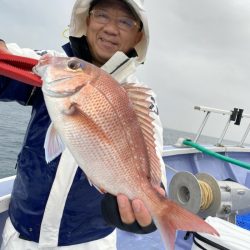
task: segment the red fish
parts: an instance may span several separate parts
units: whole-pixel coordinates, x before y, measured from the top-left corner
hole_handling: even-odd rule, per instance
[[[67,147],[79,165],[91,181],[100,189],[115,195],[122,193],[132,199],[138,198],[144,202],[161,234],[167,249],[174,249],[175,234],[176,230],[195,231],[218,235],[217,231],[197,216],[189,212],[156,191],[153,185],[159,185],[161,181],[160,161],[156,151],[153,121],[150,111],[150,89],[139,87],[135,84],[120,84],[109,75],[101,69],[80,59],[74,58],[44,57],[34,70],[43,78],[43,91],[45,100],[52,122],[47,136],[48,140],[47,155],[48,160],[55,157],[62,140],[63,144]]]

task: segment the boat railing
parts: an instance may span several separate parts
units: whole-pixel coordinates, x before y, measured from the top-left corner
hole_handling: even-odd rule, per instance
[[[11,177],[7,177],[0,179],[0,214],[8,210],[11,195],[12,187],[14,182],[15,176],[9,176]]]
[[[228,116],[228,118],[224,128],[221,135],[218,140],[216,146],[222,146],[223,139],[224,139],[229,127],[234,121],[234,125],[240,125],[243,118],[246,119],[250,119],[250,114],[245,114],[243,109],[239,108],[235,108],[232,110],[225,110],[219,109],[203,106],[195,106],[194,109],[200,111],[205,112],[205,116],[199,129],[194,140],[195,144],[199,139],[200,137],[204,128],[207,123],[209,116],[213,113],[224,115]],[[238,145],[240,147],[244,147],[244,144],[248,135],[250,131],[250,120],[249,123]]]
[[[0,213],[7,211],[9,206],[11,194],[10,194],[0,197]]]

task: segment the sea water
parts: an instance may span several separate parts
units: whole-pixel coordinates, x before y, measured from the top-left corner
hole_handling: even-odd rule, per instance
[[[11,102],[0,102],[0,178],[6,177],[8,176],[15,175],[16,171],[15,167],[16,165],[17,156],[21,148],[22,143],[25,133],[26,128],[29,120],[31,111],[31,107],[19,105],[19,104]]]

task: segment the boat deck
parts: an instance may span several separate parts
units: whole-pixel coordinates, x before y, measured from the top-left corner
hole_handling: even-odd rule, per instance
[[[202,153],[197,153],[197,150],[186,148],[165,147],[164,157],[163,158],[166,165],[168,184],[175,173],[181,171],[187,171],[194,174],[198,173],[205,172],[213,176],[218,180],[224,180],[229,178],[238,182],[250,188],[250,171],[216,159],[214,159],[209,156]],[[118,250],[140,250],[144,249],[157,250],[163,250],[164,248],[159,232],[157,231],[153,233],[145,235],[137,235],[120,231],[118,229],[118,240],[117,242]],[[243,150],[239,150],[239,148],[217,148],[211,146],[211,149],[246,162],[250,162],[250,148],[244,148]],[[14,177],[11,177],[0,180],[0,197],[5,197],[11,193]],[[191,249],[192,239],[184,240],[185,232],[179,232],[178,231],[175,250]],[[1,212],[4,206],[7,209],[6,198],[4,203],[2,203],[0,198],[0,235],[8,212]],[[250,227],[250,215],[239,216],[237,221],[242,228]]]

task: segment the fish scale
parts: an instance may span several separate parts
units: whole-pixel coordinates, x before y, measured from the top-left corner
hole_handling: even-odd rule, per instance
[[[120,122],[121,117],[118,117],[117,113],[111,110],[110,102],[106,101],[107,100],[102,93],[109,90],[110,87],[100,90],[99,91],[98,86],[92,90],[91,94],[92,98],[86,98],[82,97],[80,101],[78,101],[78,105],[82,107],[88,107],[83,111],[87,116],[92,117],[92,119],[95,123],[95,125],[99,126],[102,131],[112,131],[107,136],[112,144],[112,148],[109,150],[103,150],[102,144],[105,139],[102,139],[102,133],[96,133],[95,136],[88,136],[88,139],[82,136],[89,133],[82,133],[78,140],[80,143],[85,141],[87,145],[93,145],[89,147],[85,154],[85,160],[88,156],[88,161],[87,165],[93,166],[92,162],[96,162],[97,157],[100,159],[98,165],[98,169],[105,165],[111,165],[112,162],[115,166],[112,156],[117,155],[122,158],[120,163],[117,157],[114,158],[117,165],[122,164],[125,159],[128,164],[131,156],[127,148],[131,146],[126,146],[126,143],[129,143],[129,145],[133,145],[133,140],[129,141],[126,133],[120,133],[121,129],[114,130],[113,128]],[[126,172],[128,168],[125,165],[125,170],[121,180],[117,180],[118,183],[126,179],[130,180],[132,178],[126,178]],[[90,178],[92,182],[95,178],[95,173],[100,174],[100,170],[95,172],[91,171],[91,174],[89,174],[89,178]],[[123,117],[129,119],[129,113],[126,108]],[[127,99],[124,97],[124,91],[121,91],[121,96],[125,100]],[[72,101],[77,103],[77,94]],[[121,107],[125,107],[122,102],[117,102]],[[102,104],[100,106],[100,99],[104,98],[105,101],[101,102]],[[129,122],[124,119],[125,127]],[[114,179],[113,175],[108,178],[111,178],[110,181]],[[103,172],[102,176],[107,176],[107,174]],[[97,186],[102,185],[94,181]],[[130,171],[128,171],[128,177],[131,175]],[[85,167],[85,172],[89,172]],[[72,129],[68,128],[67,130],[71,131]],[[104,187],[100,186],[101,190]],[[103,79],[99,79],[100,82]],[[99,99],[99,102],[95,101]],[[99,142],[97,138],[100,138]],[[73,148],[72,151],[76,151]],[[86,126],[85,129],[83,128],[86,132]],[[80,97],[81,92],[79,92]],[[100,151],[96,149],[100,149],[101,153]],[[88,95],[90,94],[88,91]],[[71,122],[68,123],[72,124]]]

